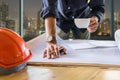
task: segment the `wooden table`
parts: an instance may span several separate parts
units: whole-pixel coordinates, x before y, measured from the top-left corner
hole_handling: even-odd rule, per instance
[[[92,67],[53,67],[37,66],[28,66],[26,67],[22,70],[13,74],[5,76],[0,76],[0,80],[120,80],[120,68],[108,68]]]
[[[105,66],[105,67],[100,66],[98,64],[96,65],[94,67],[90,65],[86,65],[86,66],[84,65],[73,66],[72,65],[70,66],[70,65],[66,66],[67,65],[65,62],[64,66],[59,66],[58,64],[55,63],[55,65],[52,63],[52,65],[50,65],[49,66],[47,65],[46,67],[45,64],[38,64],[42,66],[39,66],[37,65],[35,66],[35,63],[33,67],[33,64],[26,65],[28,66],[23,69],[24,69],[18,72],[15,73],[14,74],[8,75],[7,76],[0,76],[0,80],[120,80],[120,66],[119,67],[116,67],[116,64],[114,68],[112,66],[109,65],[108,67]],[[30,47],[32,45],[32,46],[36,46],[38,47],[42,45],[37,43],[43,43],[44,42],[45,43],[45,40],[42,40],[43,42],[39,42],[40,41],[40,39],[43,39],[41,37],[38,37],[38,38],[34,39],[34,41],[33,41],[34,44],[29,44]],[[108,59],[109,56],[108,55],[110,55],[110,57],[112,56],[112,55],[111,56],[109,52],[110,52],[109,50],[106,51],[106,53],[108,53],[108,55],[107,55],[108,57],[105,56],[105,59],[109,62],[109,60],[113,60],[110,58]],[[101,54],[98,54],[98,52],[100,52],[101,50],[98,51],[98,50],[95,49],[94,51],[93,50],[91,50],[92,51],[92,53],[94,52],[95,53],[95,50],[96,50],[97,53],[97,56],[101,56],[101,57],[104,57]],[[116,53],[116,55],[119,61],[119,55],[118,55],[119,53],[117,55],[116,50],[113,49],[113,51],[111,51],[111,52],[114,52],[112,54]],[[93,59],[91,61],[94,60],[94,58],[99,58],[99,57],[90,58],[93,56],[93,54],[91,56],[90,53],[89,53],[90,59]],[[39,49],[38,50],[40,50],[40,51],[37,51],[38,53],[40,53],[40,51],[43,51]],[[117,62],[120,62],[116,60],[115,62],[112,63],[115,63],[116,62],[117,63]],[[102,58],[98,59],[98,61],[101,60]],[[105,49],[106,50],[106,48],[103,50],[103,52],[100,53],[103,53]],[[35,47],[33,47],[34,49],[37,49]],[[113,59],[116,59],[116,57],[113,58]],[[32,52],[37,54],[36,52]],[[84,54],[83,57],[85,57],[86,58]],[[61,61],[62,65],[63,65],[63,63]],[[85,53],[86,51],[85,52],[83,51],[83,53]],[[90,52],[89,50],[87,53]],[[45,38],[44,35],[43,38]],[[30,48],[32,50],[32,48]],[[81,54],[82,52],[80,52]],[[94,56],[96,56],[95,54]],[[76,58],[75,56],[74,58]],[[87,57],[89,58],[88,56]],[[109,51],[107,52],[107,51]],[[39,57],[38,58],[39,59]],[[63,59],[61,58],[61,59]],[[70,62],[68,61],[68,62]],[[118,63],[118,64],[120,64]],[[35,42],[35,43],[34,42]],[[111,49],[110,49],[111,50]],[[34,51],[34,50],[33,50]],[[79,58],[80,59],[80,58]],[[106,58],[107,58],[107,59]],[[49,62],[48,62],[49,63]],[[90,63],[91,64],[91,63]],[[109,67],[109,68],[108,68]],[[111,67],[112,67],[112,68]]]

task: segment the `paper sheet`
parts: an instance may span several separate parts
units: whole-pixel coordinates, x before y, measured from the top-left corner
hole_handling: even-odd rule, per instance
[[[89,49],[77,50],[73,50],[64,43],[64,41],[58,39],[61,44],[61,45],[65,45],[67,47],[68,51],[67,55],[63,55],[59,58],[55,59],[51,59],[43,58],[42,57],[41,53],[46,44],[45,43],[45,35],[41,35],[43,36],[38,36],[38,37],[28,42],[28,45],[30,49],[31,49],[33,53],[33,57],[28,61],[30,63],[31,62],[35,63],[34,62],[36,63],[37,61],[37,63],[42,62],[47,63],[45,62],[51,63],[55,63],[53,62],[60,63],[72,63],[72,64],[76,63],[80,64],[82,63],[87,64],[91,64],[92,67],[92,64],[97,64],[104,65],[102,64],[111,65],[119,65],[120,67],[120,53],[118,47],[104,47],[104,48],[102,47]]]
[[[117,46],[115,42],[116,41],[112,41],[98,40],[76,40],[72,41],[68,41],[65,43],[73,49],[77,49],[75,50],[80,49],[86,49],[90,48],[103,47],[116,47]]]
[[[42,34],[44,35],[41,35],[33,39],[28,42],[27,43],[29,48],[33,53],[33,57],[29,60],[32,61],[38,61],[42,59],[43,59],[42,56],[42,52],[46,47],[46,34]],[[72,51],[73,52],[75,51],[70,47],[67,45],[66,44],[58,35],[57,37],[57,41],[60,46],[64,46],[67,50],[68,53]]]

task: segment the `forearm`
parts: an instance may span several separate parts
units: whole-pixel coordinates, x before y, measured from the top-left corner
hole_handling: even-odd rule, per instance
[[[45,26],[46,32],[46,36],[55,36],[56,32],[55,26],[56,24],[56,19],[53,17],[49,17],[45,19]]]

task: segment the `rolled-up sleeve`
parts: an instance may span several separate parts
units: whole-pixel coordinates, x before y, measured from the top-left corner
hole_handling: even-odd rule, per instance
[[[101,22],[102,18],[103,15],[105,11],[104,6],[105,8],[105,0],[91,0],[90,4],[89,4],[92,10],[90,14],[91,18],[93,16],[97,16],[98,17],[98,21]]]
[[[45,19],[45,18],[50,17],[56,17],[56,4],[57,0],[42,0],[42,6],[41,17]]]

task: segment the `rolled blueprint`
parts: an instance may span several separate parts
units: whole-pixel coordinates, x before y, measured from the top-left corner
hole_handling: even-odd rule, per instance
[[[119,29],[115,31],[115,36],[114,34],[115,38],[115,41],[120,51],[120,29]]]

